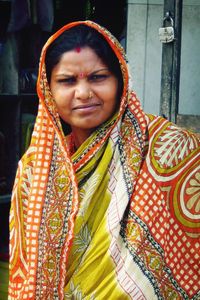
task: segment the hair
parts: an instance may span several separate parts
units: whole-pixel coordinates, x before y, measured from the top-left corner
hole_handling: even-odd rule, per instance
[[[108,68],[111,73],[118,79],[118,100],[121,97],[123,88],[123,79],[119,61],[116,55],[104,37],[95,29],[91,27],[81,24],[80,25],[73,27],[68,30],[64,31],[47,49],[45,62],[46,66],[47,79],[49,83],[50,82],[52,70],[59,62],[63,53],[70,51],[76,48],[90,47]]]

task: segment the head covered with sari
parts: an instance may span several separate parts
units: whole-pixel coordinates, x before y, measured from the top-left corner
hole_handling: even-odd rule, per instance
[[[126,58],[123,49],[119,43],[106,29],[91,21],[72,22],[63,27],[48,40],[43,49],[41,56],[37,88],[39,100],[39,108],[30,146],[20,161],[13,189],[10,217],[10,266],[9,299],[182,299],[199,299],[200,295],[199,265],[200,257],[199,241],[200,231],[200,142],[195,135],[179,128],[159,116],[148,115],[144,113],[134,92],[129,89],[129,76]],[[96,31],[107,44],[118,62],[118,71],[112,70],[112,62],[109,67],[118,80],[117,105],[111,116],[93,130],[89,136],[78,148],[74,145],[72,128],[68,124],[66,133],[49,83],[53,68],[48,62],[48,52],[59,37],[66,32],[81,26]],[[98,57],[98,44],[96,50],[92,49]],[[75,51],[81,51],[78,43]]]

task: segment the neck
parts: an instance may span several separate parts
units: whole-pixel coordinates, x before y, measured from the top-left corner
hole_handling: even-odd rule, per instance
[[[84,130],[77,128],[72,128],[72,131],[73,139],[76,149],[78,149],[85,141],[90,135],[93,132],[90,130]]]

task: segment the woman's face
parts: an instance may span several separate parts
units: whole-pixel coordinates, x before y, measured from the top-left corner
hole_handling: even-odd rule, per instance
[[[83,135],[86,139],[95,128],[110,118],[116,110],[117,102],[118,79],[109,71],[107,66],[102,61],[90,47],[84,47],[86,48],[77,49],[64,53],[61,58],[58,64],[53,68],[51,76],[50,87],[51,91],[56,103],[60,117],[71,126],[73,132],[77,135]]]

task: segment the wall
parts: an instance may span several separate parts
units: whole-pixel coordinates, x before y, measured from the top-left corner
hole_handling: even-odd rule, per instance
[[[132,75],[132,86],[141,100],[142,105],[145,111],[150,113],[159,114],[160,106],[160,93],[161,71],[162,44],[159,42],[158,29],[162,25],[164,0],[128,0],[127,31],[127,54],[130,66],[130,71]],[[181,61],[179,113],[186,114],[195,114],[200,115],[200,86],[199,82],[200,76],[200,15],[200,0],[185,0],[183,3],[182,30],[182,52]]]
[[[181,67],[180,88],[179,113],[182,114],[189,114],[200,115],[200,0],[189,0],[182,2],[186,4],[183,7],[182,40]]]

